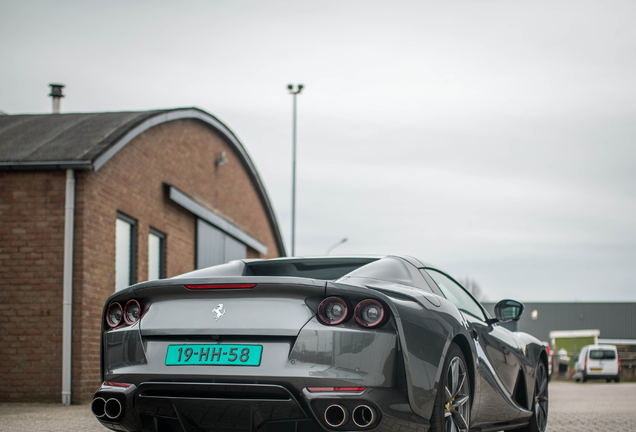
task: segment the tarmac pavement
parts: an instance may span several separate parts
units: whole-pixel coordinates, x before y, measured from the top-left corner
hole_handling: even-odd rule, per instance
[[[619,384],[600,382],[577,383],[566,381],[552,381],[549,388],[550,402],[547,432],[636,431],[636,383],[623,383]],[[57,404],[25,403],[0,403],[0,432],[105,432],[109,430],[101,426],[91,413],[89,405],[75,405],[68,407]]]
[[[570,381],[552,381],[549,386],[549,395],[550,399],[547,432],[565,432],[636,431],[636,383],[632,382],[615,384],[602,381],[590,381],[586,383],[577,383]]]
[[[102,426],[90,412],[90,405],[78,405],[64,406],[60,404],[25,403],[0,403],[0,432],[105,432],[110,430]]]

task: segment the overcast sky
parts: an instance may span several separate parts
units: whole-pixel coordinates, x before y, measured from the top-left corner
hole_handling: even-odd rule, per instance
[[[257,166],[273,204],[289,252],[291,225],[291,98],[286,89],[288,82],[306,85],[298,100],[297,255],[320,255],[344,237],[349,239],[332,254],[409,254],[439,266],[458,278],[475,278],[490,300],[509,298],[538,301],[636,301],[636,1],[313,1],[14,1],[0,0],[0,109],[10,114],[51,112],[48,82],[66,83],[62,112],[119,111],[196,106],[220,118],[236,133]]]

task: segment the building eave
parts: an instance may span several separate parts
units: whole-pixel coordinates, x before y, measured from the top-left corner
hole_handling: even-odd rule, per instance
[[[0,162],[0,170],[22,171],[35,170],[64,170],[68,169],[81,170],[94,170],[93,162],[87,160],[85,161],[49,161],[27,162]]]

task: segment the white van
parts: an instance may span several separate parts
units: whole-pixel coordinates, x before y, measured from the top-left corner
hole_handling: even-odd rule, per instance
[[[608,383],[613,379],[617,384],[620,380],[620,362],[617,351],[616,346],[612,345],[589,345],[582,348],[575,366],[575,372],[574,377],[577,382],[581,381],[585,382],[589,379],[606,379]]]

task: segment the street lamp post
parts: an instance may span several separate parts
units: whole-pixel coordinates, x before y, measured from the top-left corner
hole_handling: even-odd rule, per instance
[[[296,90],[294,90],[294,85],[290,84],[287,87],[291,95],[293,95],[293,151],[292,174],[292,220],[291,243],[291,255],[295,257],[295,221],[296,199],[296,128],[296,114],[297,110],[296,108],[297,104],[296,97],[302,90],[304,86],[302,84],[298,84]]]

